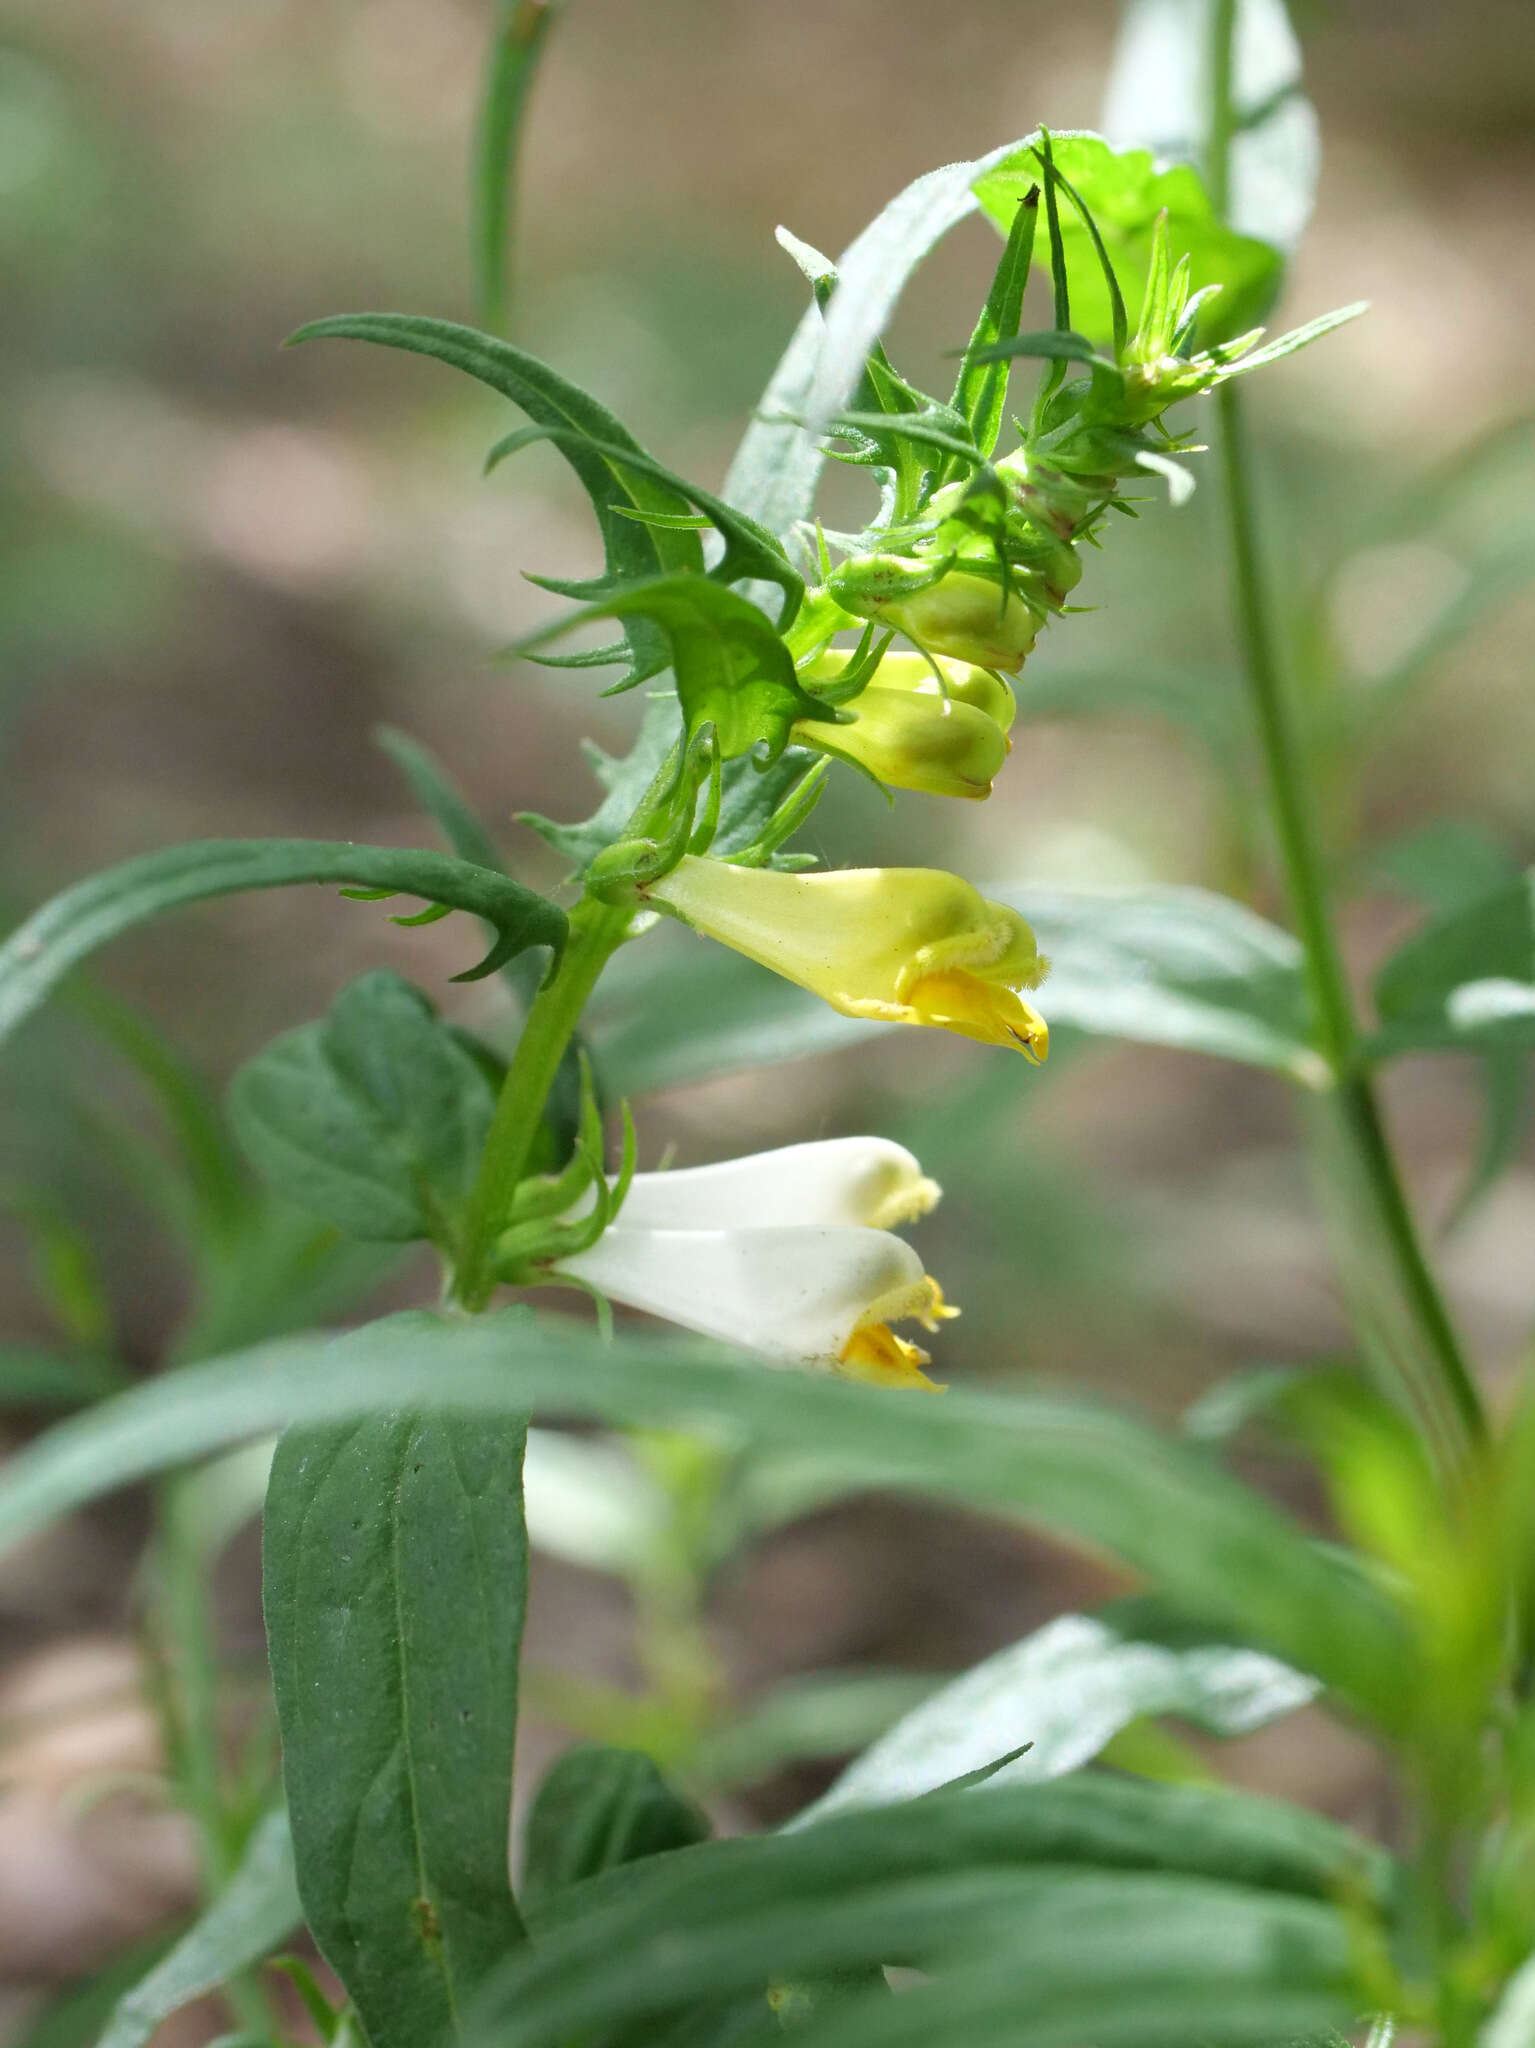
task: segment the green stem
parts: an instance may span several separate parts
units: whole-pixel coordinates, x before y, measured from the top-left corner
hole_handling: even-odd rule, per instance
[[[1410,1404],[1450,1464],[1456,1464],[1485,1431],[1482,1407],[1455,1330],[1425,1255],[1370,1080],[1329,900],[1319,839],[1308,796],[1306,765],[1278,658],[1277,639],[1264,575],[1251,482],[1252,462],[1241,398],[1229,383],[1217,392],[1221,456],[1238,634],[1267,777],[1271,808],[1289,894],[1304,952],[1304,970],[1320,1053],[1327,1067],[1340,1126],[1421,1348],[1422,1362],[1396,1362]],[[1228,210],[1230,146],[1234,124],[1232,52],[1237,0],[1216,0],[1210,56],[1211,122],[1208,179],[1212,200],[1223,218]]]
[[[569,939],[557,974],[541,989],[532,1006],[504,1081],[470,1201],[455,1286],[456,1298],[465,1309],[482,1310],[496,1286],[493,1259],[496,1241],[508,1222],[517,1188],[527,1173],[550,1088],[589,997],[608,959],[624,938],[633,912],[586,898],[571,914]]]

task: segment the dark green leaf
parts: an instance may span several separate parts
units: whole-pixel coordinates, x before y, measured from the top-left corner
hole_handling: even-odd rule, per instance
[[[533,356],[497,338],[463,326],[419,316],[362,314],[337,316],[305,325],[290,339],[295,342],[326,338],[359,339],[422,354],[461,370],[517,404],[538,426],[575,431],[575,438],[561,448],[592,500],[607,554],[603,588],[677,569],[703,569],[703,556],[697,533],[656,531],[615,515],[618,506],[686,513],[691,508],[687,501],[649,476],[598,455],[591,443],[602,443],[642,455],[646,453],[606,407]],[[641,621],[628,635],[633,661],[632,684],[660,672],[665,662],[660,646]]]
[[[1192,1617],[1238,1636],[1315,1675],[1390,1724],[1412,1690],[1405,1635],[1395,1609],[1343,1558],[1308,1541],[1273,1508],[1198,1452],[1117,1414],[1049,1395],[996,1396],[951,1391],[941,1402],[776,1371],[679,1339],[629,1337],[609,1346],[582,1322],[489,1315],[469,1322],[405,1315],[331,1343],[293,1339],[158,1379],[60,1424],[13,1457],[0,1482],[0,1547],[113,1488],[291,1423],[416,1405],[503,1414],[540,1407],[647,1427],[715,1417],[766,1449],[806,1450],[824,1461],[846,1491],[890,1485],[1017,1514],[1106,1550],[1158,1584]]]
[[[188,2003],[261,1960],[290,1935],[301,1919],[287,1814],[280,1806],[259,1822],[229,1883],[191,1928],[130,1992],[118,2001],[97,2048],[143,2048],[162,2021]]]
[[[1068,1614],[993,1656],[938,1691],[871,1746],[795,1824],[856,1807],[887,1805],[941,1788],[1018,1745],[1029,1744],[1027,1752],[987,1780],[992,1787],[1058,1778],[1097,1756],[1114,1736],[1137,1719],[1172,1714],[1220,1736],[1245,1734],[1312,1701],[1316,1684],[1275,1660],[1245,1648],[1201,1643],[1185,1650],[1137,1640],[1103,1617]]]
[[[1264,318],[1278,290],[1282,266],[1278,252],[1262,241],[1227,228],[1217,220],[1198,173],[1184,163],[1159,170],[1145,148],[1116,152],[1102,137],[1086,132],[1052,133],[1054,159],[1094,217],[1123,292],[1132,329],[1137,323],[1149,272],[1154,221],[1165,207],[1169,216],[1170,255],[1174,261],[1188,252],[1195,289],[1219,282],[1223,291],[1202,305],[1197,330],[1199,345],[1207,346],[1247,331]],[[1109,345],[1114,325],[1113,311],[1093,240],[1079,218],[1069,211],[1060,219],[1074,326],[1096,342]],[[1011,228],[1016,207],[1040,175],[1036,135],[976,177],[975,190],[982,207],[1004,232]]]
[[[1437,920],[1406,942],[1384,965],[1374,987],[1380,1025],[1373,1049],[1381,1058],[1412,1050],[1527,1050],[1535,1047],[1535,870],[1529,870]]]
[[[1342,1890],[1384,1898],[1390,1879],[1388,1859],[1348,1832],[1298,1810],[1228,1792],[1165,1788],[1085,1775],[1053,1785],[975,1795],[950,1793],[773,1837],[709,1844],[613,1874],[557,1899],[540,1920],[538,1942],[498,1975],[481,2006],[474,2037],[534,2048],[628,2016],[679,2009],[695,1998],[863,1965],[899,1963],[962,1979],[986,1956],[1005,1958],[1022,2011],[1031,2009],[1051,1953],[1056,1987],[1067,1998],[1104,1980],[1212,1977],[1261,1961],[1320,1992],[1347,1975],[1347,1935],[1329,1900]]]
[[[493,838],[441,765],[425,746],[408,734],[386,725],[375,728],[373,738],[400,770],[423,809],[436,821],[455,856],[490,872],[505,872],[505,861]]]
[[[265,1610],[300,1891],[310,1929],[356,2006],[373,2048],[415,2048],[453,2034],[468,1995],[523,1937],[508,1874],[509,1804],[526,1568],[520,1493],[523,1422],[508,1409],[475,1418],[391,1412],[330,1428],[291,1431],[277,1448],[265,1514]]]
[[[585,1743],[565,1753],[544,1776],[528,1819],[522,1893],[525,1908],[533,1914],[557,1893],[611,1869],[707,1840],[712,1831],[706,1816],[670,1785],[650,1757],[638,1751]]]
[[[733,760],[765,745],[771,755],[781,754],[796,718],[828,718],[826,708],[799,686],[790,653],[771,624],[750,600],[702,576],[674,575],[635,585],[533,636],[523,647],[536,647],[590,619],[642,617],[652,622],[667,642],[688,732],[713,722],[724,759]]]
[[[134,926],[183,905],[245,891],[303,883],[349,884],[363,889],[420,896],[474,914],[493,924],[500,936],[493,952],[457,980],[481,978],[527,947],[548,946],[558,955],[565,942],[567,920],[554,904],[506,877],[439,853],[307,840],[196,841],[139,857],[84,880],[37,910],[0,948],[0,1039],[14,1029],[82,958]]]
[[[500,15],[494,33],[473,157],[471,250],[480,318],[492,329],[503,327],[507,316],[514,219],[516,163],[528,99],[547,37],[561,0],[501,0]]]
[[[1023,357],[1102,363],[1108,361],[1095,344],[1083,335],[1070,330],[1051,329],[1017,335],[989,344],[969,356],[969,361],[983,365],[1003,363],[1012,358]]]
[[[239,1070],[230,1092],[230,1114],[236,1133],[256,1167],[281,1195],[353,1237],[374,1242],[428,1238],[451,1248],[462,1206],[472,1186],[496,1099],[485,1073],[421,992],[389,970],[375,970],[339,994],[326,1018],[283,1035]]]

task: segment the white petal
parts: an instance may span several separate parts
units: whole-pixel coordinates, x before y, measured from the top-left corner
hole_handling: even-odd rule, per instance
[[[590,1249],[560,1263],[558,1268],[614,1299],[708,1336],[782,1359],[833,1364],[859,1324],[907,1315],[931,1291],[920,1258],[910,1246],[889,1232],[860,1227],[797,1227],[735,1230],[644,1230],[628,1227],[626,1216]]]
[[[801,1144],[697,1168],[636,1175],[620,1219],[621,1227],[696,1230],[788,1226],[870,1226],[885,1228],[915,1219],[933,1207],[940,1192],[908,1150],[881,1137],[855,1136]]]

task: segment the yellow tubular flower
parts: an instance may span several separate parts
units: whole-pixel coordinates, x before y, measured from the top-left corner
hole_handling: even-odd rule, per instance
[[[1039,1064],[1048,1053],[1048,1026],[1016,991],[1037,988],[1048,970],[1029,926],[1016,911],[983,898],[970,884],[943,871],[924,869],[861,869],[805,874],[735,867],[720,861],[689,856],[646,893],[682,921],[818,994],[843,1015],[944,1028],[981,1042],[1014,1047]]]
[[[816,720],[800,720],[790,730],[794,743],[860,765],[889,787],[980,801],[991,794],[992,782],[1009,751],[1005,732],[989,715],[956,698],[944,700],[935,681],[931,695],[901,688],[883,688],[877,678],[849,704],[853,723],[832,725]]]

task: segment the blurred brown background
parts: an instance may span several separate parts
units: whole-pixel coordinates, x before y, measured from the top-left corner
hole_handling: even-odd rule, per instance
[[[552,452],[532,451],[485,483],[477,465],[508,409],[437,366],[335,343],[281,354],[281,337],[307,317],[368,306],[468,318],[464,158],[490,10],[470,0],[11,0],[0,11],[0,438],[0,913],[7,921],[90,868],[184,837],[283,834],[421,844],[425,829],[369,731],[387,720],[434,747],[541,885],[560,872],[511,812],[583,816],[593,797],[576,739],[621,743],[636,711],[588,676],[495,665],[494,650],[559,607],[518,573],[582,574],[596,562],[587,507]],[[729,0],[572,0],[553,40],[525,149],[515,337],[597,392],[664,460],[713,486],[800,308],[803,281],[771,241],[776,222],[833,251],[911,176],[1048,123],[1093,125],[1116,18],[1108,2],[841,0],[803,9]],[[1365,295],[1373,315],[1260,382],[1269,505],[1298,672],[1315,696],[1370,690],[1465,592],[1487,551],[1535,530],[1528,349],[1535,322],[1535,47],[1526,0],[1296,0],[1326,150],[1320,200],[1284,308],[1293,321]],[[1040,1373],[1169,1413],[1227,1368],[1324,1352],[1342,1331],[1284,1091],[1255,1072],[1137,1048],[1067,1045],[1049,1070],[997,1076],[978,1049],[903,1040],[652,1098],[640,1115],[645,1157],[691,1160],[837,1130],[880,1129],[912,1142],[949,1191],[922,1247],[967,1316],[942,1338],[947,1377]],[[992,802],[975,810],[840,786],[815,827],[829,859],[936,861],[974,876],[1077,883],[1192,882],[1238,891],[1276,915],[1250,802],[1224,787],[1190,725],[1133,702],[1167,673],[1206,675],[1213,702],[1234,703],[1212,477],[1184,512],[1157,505],[1090,564],[1081,597],[1099,609],[1051,629],[1026,673],[1016,750]],[[27,2000],[185,1907],[192,1867],[180,1829],[132,1779],[157,1765],[151,1723],[135,1701],[132,1568],[140,1514],[121,1502],[1,1564],[0,1971]],[[949,1516],[869,1503],[816,1517],[760,1549],[717,1594],[717,1643],[743,1690],[823,1664],[955,1668],[1108,1584],[1078,1558]],[[1531,857],[1535,711],[1524,651],[1535,615],[1514,563],[1474,620],[1325,777],[1361,972],[1419,913],[1381,872],[1381,850],[1434,820],[1471,820],[1512,856]],[[275,1029],[315,1014],[348,977],[383,960],[483,1022],[489,997],[444,987],[465,956],[461,919],[418,933],[320,891],[255,897],[170,921],[107,955],[98,979],[157,1019],[219,1083]],[[85,1104],[141,1116],[134,1085],[87,1036],[55,1018],[26,1034],[0,1087],[5,1186],[44,1194],[81,1222],[102,1256],[127,1357],[152,1367],[185,1305],[176,1258],[102,1167]],[[1535,1171],[1526,1163],[1441,1248],[1448,1284],[1490,1369],[1513,1364],[1535,1309]],[[1474,1077],[1450,1061],[1398,1070],[1389,1098],[1427,1212],[1446,1214],[1475,1131]],[[996,242],[972,222],[918,274],[891,343],[919,383],[967,336]],[[544,1664],[625,1675],[625,1602],[609,1581],[550,1563],[538,1585],[533,1646]],[[1237,1769],[1370,1822],[1375,1800],[1344,1738],[1303,1720],[1254,1743]],[[44,1336],[23,1234],[0,1225],[0,1320],[10,1336]],[[232,1654],[260,1655],[253,1537],[232,1550],[220,1586]],[[1075,674],[1121,677],[1127,709],[1071,716]],[[1469,500],[1435,468],[1484,435],[1488,468]],[[804,1772],[739,1809],[776,1817],[817,1782]]]

